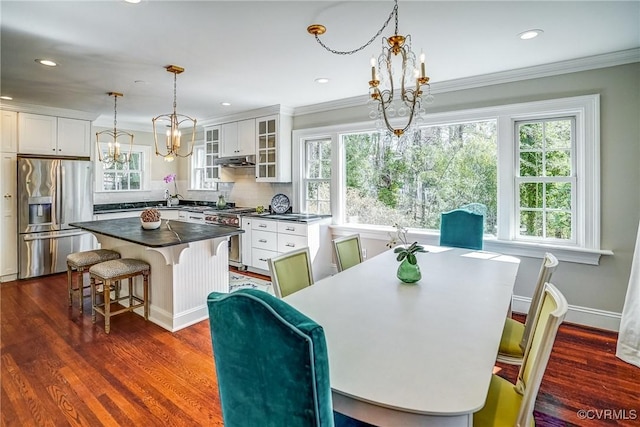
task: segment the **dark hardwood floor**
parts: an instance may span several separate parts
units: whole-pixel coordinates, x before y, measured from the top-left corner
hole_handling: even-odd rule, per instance
[[[77,308],[67,309],[66,273],[42,278],[5,283],[0,286],[1,322],[0,348],[1,380],[0,418],[2,426],[218,426],[222,423],[208,324],[204,321],[173,334],[129,312],[112,318],[111,334],[105,335],[101,316],[95,326],[91,322],[89,300],[85,300],[85,314],[80,316]],[[566,324],[561,327],[536,404],[536,411],[564,421],[540,419],[538,425],[597,426],[640,426],[640,368],[629,365],[614,357],[617,334]],[[504,366],[499,374],[511,380],[516,376],[516,368]],[[579,419],[579,411],[586,411],[590,419]]]

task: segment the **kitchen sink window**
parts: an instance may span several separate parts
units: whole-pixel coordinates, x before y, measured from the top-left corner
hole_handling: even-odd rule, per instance
[[[378,228],[382,237],[390,226],[399,224],[436,237],[427,240],[436,244],[441,213],[473,202],[486,205],[485,224],[485,240],[504,253],[535,256],[552,249],[568,251],[574,261],[592,263],[600,250],[599,125],[599,95],[587,95],[577,97],[432,114],[428,114],[415,133],[399,139],[376,131],[370,122],[294,131],[294,168],[298,170],[301,186],[294,185],[294,200],[314,213],[317,184],[331,189],[331,211],[335,225],[354,228],[365,227],[373,236]],[[319,153],[333,153],[329,180],[317,173],[326,169]],[[320,141],[331,147],[319,150]]]
[[[190,161],[190,167],[191,171],[190,178],[190,189],[195,190],[217,190],[217,181],[219,181],[220,168],[214,165],[214,159],[218,157],[217,152],[217,144],[214,151],[213,144],[209,143],[195,145]]]
[[[323,214],[331,214],[330,197],[331,172],[332,168],[331,163],[331,139],[318,139],[305,141],[305,163],[306,167],[304,180],[305,196],[304,204],[306,213]]]
[[[145,146],[140,146],[134,145],[128,162],[123,164],[117,163],[109,164],[105,164],[96,159],[96,192],[105,192],[138,191],[148,189],[148,182],[149,178],[145,172],[150,170],[150,148]],[[101,144],[100,148],[103,152],[104,157],[107,153],[107,144]]]

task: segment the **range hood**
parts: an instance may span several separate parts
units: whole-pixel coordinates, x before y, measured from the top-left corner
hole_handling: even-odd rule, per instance
[[[214,160],[214,165],[218,166],[227,167],[250,167],[255,166],[255,155],[246,155],[248,156],[232,157],[228,157],[218,158]]]

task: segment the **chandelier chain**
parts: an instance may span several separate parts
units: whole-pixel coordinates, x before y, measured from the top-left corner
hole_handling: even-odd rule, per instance
[[[177,107],[177,88],[176,90],[177,84],[177,75],[174,71],[174,99],[173,104],[174,114],[175,114]]]
[[[324,48],[328,51],[334,54],[343,55],[350,55],[360,51],[364,49],[370,45],[373,41],[379,37],[388,25],[393,17],[395,16],[395,34],[399,33],[398,32],[398,7],[397,0],[395,0],[395,5],[389,16],[383,25],[377,33],[367,42],[363,45],[355,49],[348,51],[340,51],[332,49],[323,43],[320,39],[318,34],[315,34],[315,38],[318,43]]]

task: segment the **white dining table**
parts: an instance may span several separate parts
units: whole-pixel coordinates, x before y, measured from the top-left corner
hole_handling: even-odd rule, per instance
[[[286,302],[323,326],[327,343],[333,404],[336,411],[378,426],[472,426],[473,414],[484,406],[519,264],[519,259],[495,253],[462,249],[426,246],[428,253],[416,254],[423,278],[415,284],[404,284],[396,278],[397,263],[394,252],[390,250],[284,298]]]

